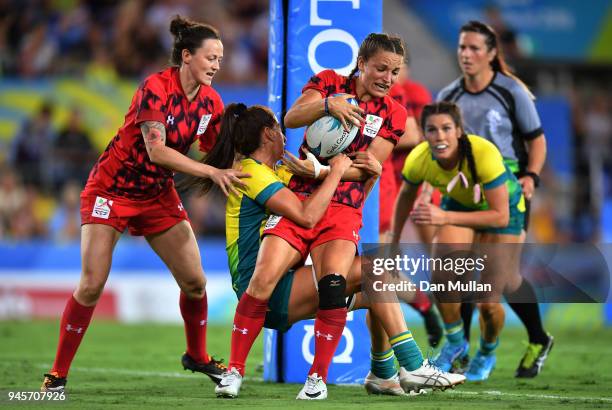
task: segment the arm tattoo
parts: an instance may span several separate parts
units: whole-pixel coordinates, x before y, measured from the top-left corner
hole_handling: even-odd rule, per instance
[[[144,121],[140,126],[141,131],[145,142],[146,149],[149,154],[154,145],[165,145],[166,141],[166,131],[165,127],[162,123],[155,121]]]

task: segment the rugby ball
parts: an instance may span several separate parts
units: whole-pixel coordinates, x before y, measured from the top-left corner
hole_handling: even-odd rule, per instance
[[[308,148],[314,155],[320,158],[330,158],[344,151],[353,141],[358,131],[359,127],[349,123],[350,127],[348,131],[344,129],[340,121],[331,115],[328,115],[320,118],[307,128],[305,137]],[[354,105],[359,105],[353,97],[345,100]]]

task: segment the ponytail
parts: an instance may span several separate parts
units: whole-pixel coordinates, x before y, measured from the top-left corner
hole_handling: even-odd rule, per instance
[[[272,128],[278,124],[273,114],[267,107],[256,105],[248,108],[244,103],[232,103],[226,107],[221,120],[221,127],[214,146],[208,154],[200,161],[205,164],[220,169],[232,168],[237,153],[243,156],[248,156],[258,149],[261,144],[261,133],[264,127]],[[188,175],[179,186],[180,190],[195,189],[201,194],[206,194],[213,186],[213,181],[209,178],[202,178]]]
[[[358,66],[357,63],[353,69],[352,69],[347,78],[346,85],[346,91],[348,92],[350,89],[350,85],[353,77],[357,74],[358,70]]]
[[[473,20],[461,27],[460,33],[467,32],[472,32],[481,34],[485,36],[485,41],[488,51],[496,48],[496,53],[494,58],[490,65],[493,71],[500,72],[514,80],[522,86],[532,100],[535,100],[535,97],[524,82],[517,77],[510,69],[505,60],[504,54],[499,37],[495,30],[490,26],[479,21]]]
[[[460,171],[463,164],[463,160],[466,159],[467,161],[468,168],[475,186],[479,183],[475,160],[473,154],[471,143],[468,138],[467,134],[463,133],[458,141],[459,155],[459,166],[458,168]]]

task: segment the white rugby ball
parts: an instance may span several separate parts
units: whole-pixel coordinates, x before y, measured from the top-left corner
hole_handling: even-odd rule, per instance
[[[320,118],[308,127],[306,131],[306,142],[309,150],[316,156],[322,158],[330,158],[344,151],[353,141],[358,131],[358,127],[349,122],[349,131],[345,130],[339,120],[330,115],[328,115]],[[354,105],[358,105],[357,101],[352,98],[345,100]]]

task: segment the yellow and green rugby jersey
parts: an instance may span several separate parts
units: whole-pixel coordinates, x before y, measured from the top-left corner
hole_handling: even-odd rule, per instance
[[[457,182],[451,192],[447,192],[447,186],[453,177],[457,175],[459,171],[456,166],[453,170],[444,170],[435,159],[427,142],[422,142],[412,150],[406,159],[402,172],[403,179],[413,185],[418,185],[425,181],[440,190],[442,194],[458,203],[467,210],[481,210],[490,208],[483,196],[481,202],[475,205],[473,191],[474,183],[466,160],[463,161],[461,170],[468,180],[468,188],[464,187],[461,181]],[[472,151],[476,166],[476,170],[481,187],[485,190],[495,188],[505,183],[508,189],[510,206],[516,206],[522,212],[526,211],[521,187],[516,178],[505,163],[499,151],[494,144],[481,137],[469,134],[468,137],[472,147]]]
[[[250,158],[241,161],[242,171],[252,176],[241,180],[247,185],[243,188],[237,187],[238,195],[231,193],[226,204],[226,248],[233,287],[235,291],[246,289],[253,273],[260,244],[260,237],[269,213],[264,205],[269,198],[288,184],[291,175],[285,167],[280,167],[275,171],[262,163]]]

